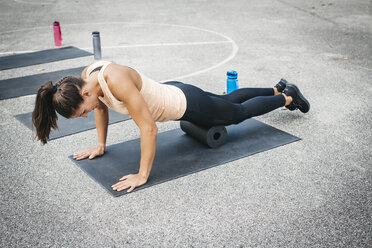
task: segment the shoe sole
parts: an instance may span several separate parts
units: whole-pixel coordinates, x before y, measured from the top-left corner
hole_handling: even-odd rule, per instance
[[[296,91],[298,95],[299,99],[307,105],[307,111],[306,109],[304,110],[303,108],[299,108],[300,111],[304,113],[307,113],[310,109],[310,104],[307,100],[302,94],[296,85],[288,83],[287,86],[289,86],[293,87]]]
[[[297,110],[296,109],[296,107],[291,105],[287,105],[289,106],[284,106],[291,111]]]

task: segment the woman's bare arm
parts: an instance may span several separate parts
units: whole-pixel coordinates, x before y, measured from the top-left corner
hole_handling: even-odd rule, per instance
[[[104,149],[106,145],[107,132],[108,128],[108,123],[109,119],[108,110],[107,106],[100,101],[99,100],[99,105],[94,109],[95,119],[97,132],[98,138],[98,146],[102,147]],[[86,72],[89,66],[87,66],[83,71],[81,75],[82,79],[86,79]]]
[[[109,118],[107,106],[100,101],[99,100],[99,105],[94,109],[95,119],[97,132],[98,138],[98,146],[102,147],[104,149],[106,145],[106,141],[107,135]]]
[[[128,76],[128,73],[125,69],[121,70],[119,69],[111,72],[107,80],[107,82],[114,96],[125,104],[132,118],[140,129],[141,137],[141,155],[140,168],[138,174],[134,175],[128,175],[123,177],[121,182],[118,183],[114,189],[119,190],[125,189],[131,187],[128,193],[136,187],[145,183],[146,182],[152,168],[152,164],[155,156],[156,148],[157,127],[153,119],[145,101],[140,93],[137,85],[134,81],[133,77]]]
[[[97,147],[90,148],[88,149],[74,154],[74,158],[78,160],[84,159],[88,157],[90,158],[88,159],[93,159],[94,157],[103,155],[105,150],[107,134],[109,117],[108,113],[108,109],[106,105],[99,101],[99,105],[94,109],[96,126],[98,139],[98,143]],[[86,71],[88,67],[86,67],[81,74],[81,78],[86,79]]]

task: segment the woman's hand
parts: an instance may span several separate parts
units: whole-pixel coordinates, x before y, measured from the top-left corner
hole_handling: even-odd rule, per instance
[[[75,153],[74,152],[73,158],[77,160],[81,160],[86,158],[89,157],[89,159],[92,159],[98,156],[102,156],[104,154],[105,146],[103,145],[99,145],[96,147],[90,148],[86,150]]]
[[[139,174],[129,174],[120,178],[119,182],[113,185],[112,184],[112,189],[118,191],[125,190],[123,189],[131,188],[126,192],[131,192],[134,188],[142,185],[146,183],[147,182],[147,178],[142,176]]]

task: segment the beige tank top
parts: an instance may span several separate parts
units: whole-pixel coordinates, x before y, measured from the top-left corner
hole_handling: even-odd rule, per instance
[[[149,109],[154,121],[161,122],[180,119],[185,113],[187,104],[185,95],[182,90],[175,86],[162,84],[158,83],[142,74],[137,71],[142,79],[142,86],[140,93],[143,97]],[[111,92],[104,78],[104,71],[108,65],[112,63],[107,61],[97,61],[88,67],[86,74],[87,78],[91,71],[98,67],[102,66],[98,74],[98,81],[102,90],[104,95],[103,97],[99,96],[99,100],[103,102],[108,107],[117,112],[127,115],[130,115],[124,103],[116,99]]]

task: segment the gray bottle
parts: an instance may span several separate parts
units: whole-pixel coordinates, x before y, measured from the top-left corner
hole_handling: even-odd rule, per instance
[[[94,31],[92,32],[93,40],[94,57],[95,60],[101,60],[102,58],[101,50],[100,33],[98,31]]]

